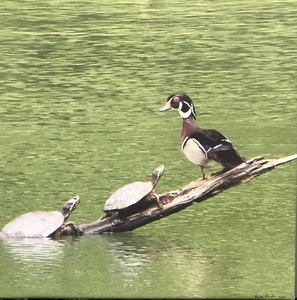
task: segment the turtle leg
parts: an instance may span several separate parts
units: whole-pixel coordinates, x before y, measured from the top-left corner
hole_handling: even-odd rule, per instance
[[[123,223],[122,216],[119,215],[121,214],[117,211],[113,211],[110,216],[110,224],[115,227]]]
[[[83,233],[83,231],[79,228],[77,224],[73,222],[69,222],[65,224],[64,224],[62,229],[61,232],[62,233],[66,232],[68,233],[70,229],[71,236],[72,235],[82,235]]]
[[[159,197],[157,194],[153,193],[152,192],[149,196],[149,201],[155,201],[158,207],[161,209],[163,208],[163,206],[160,202]]]
[[[157,204],[157,205],[161,210],[163,207],[163,206],[160,202],[159,196],[156,194],[155,193],[155,197]]]
[[[110,212],[106,212],[97,220],[100,221],[107,218],[111,218],[113,219],[119,217],[119,212],[117,211],[114,211]]]
[[[100,220],[102,220],[106,218],[107,216],[108,218],[108,214],[104,213],[99,219]]]

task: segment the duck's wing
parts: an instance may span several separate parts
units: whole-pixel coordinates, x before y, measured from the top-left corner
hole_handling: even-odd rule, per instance
[[[211,129],[200,129],[200,130],[189,135],[188,139],[193,139],[198,146],[203,150],[209,159],[212,159],[222,164],[226,168],[228,169],[238,165],[245,161],[245,160],[237,151],[233,146],[231,141],[227,137],[221,133],[215,130]]]
[[[193,133],[188,136],[189,139],[193,139],[201,145],[207,152],[211,151],[216,152],[220,151],[224,151],[233,149],[232,143],[231,142],[226,136],[215,130],[211,129],[200,129],[200,130]]]

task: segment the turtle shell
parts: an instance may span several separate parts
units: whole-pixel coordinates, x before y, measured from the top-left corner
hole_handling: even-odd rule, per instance
[[[107,200],[103,209],[104,211],[105,212],[124,209],[138,202],[139,201],[153,190],[153,186],[152,182],[133,182],[135,183],[128,184],[119,189]]]
[[[2,230],[0,234],[4,237],[13,237],[17,238],[26,237],[47,237],[56,230],[62,225],[64,221],[64,217],[62,213],[58,211],[45,212],[43,211],[38,211],[34,212],[29,212],[22,215],[16,218],[7,224]]]

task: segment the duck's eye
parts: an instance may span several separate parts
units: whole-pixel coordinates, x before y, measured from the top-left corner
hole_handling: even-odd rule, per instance
[[[180,98],[177,96],[176,95],[173,99],[174,102],[180,102]]]

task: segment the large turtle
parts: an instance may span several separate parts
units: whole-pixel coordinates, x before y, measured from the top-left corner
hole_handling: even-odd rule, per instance
[[[68,201],[63,205],[61,212],[57,211],[52,211],[48,212],[44,211],[39,211],[29,212],[22,215],[16,218],[10,222],[4,227],[0,233],[0,237],[10,237],[14,238],[31,237],[52,237],[61,235],[65,229],[70,227],[72,234],[77,235],[82,234],[82,230],[78,228],[74,222],[65,223],[70,214],[77,206],[80,202],[80,196],[76,196]]]
[[[106,202],[103,211],[106,213],[100,218],[103,219],[109,217],[114,217],[125,218],[130,215],[140,211],[144,209],[149,206],[151,201],[155,201],[160,209],[162,206],[159,201],[157,194],[155,194],[154,189],[157,183],[161,177],[164,171],[164,165],[162,165],[153,171],[151,181],[146,182],[142,182],[138,181],[133,183],[128,184],[119,189],[113,194],[109,198]]]

